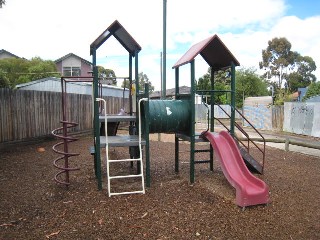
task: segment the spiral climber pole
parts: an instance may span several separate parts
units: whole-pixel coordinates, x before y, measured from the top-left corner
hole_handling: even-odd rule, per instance
[[[61,155],[53,161],[53,165],[60,170],[54,177],[54,180],[58,183],[65,185],[69,185],[70,184],[69,177],[69,172],[79,170],[79,168],[71,168],[69,165],[69,158],[75,156],[80,155],[77,153],[73,153],[69,152],[68,144],[71,142],[77,141],[79,139],[67,135],[67,129],[70,128],[77,126],[79,124],[72,122],[70,122],[64,120],[60,121],[63,125],[63,126],[52,131],[52,134],[56,137],[63,140],[64,141],[59,142],[52,147],[53,151]],[[65,174],[65,180],[61,180],[60,175],[63,175],[61,174]],[[58,163],[62,160],[64,160],[64,165]],[[63,133],[62,135],[57,134],[59,133],[62,129]],[[63,145],[63,150],[59,150],[61,145]]]
[[[53,162],[54,166],[59,169],[59,173],[55,174],[54,179],[56,182],[67,186],[70,185],[69,174],[70,171],[75,171],[80,169],[78,168],[73,168],[69,166],[69,158],[80,154],[69,152],[69,143],[73,142],[79,139],[68,135],[68,129],[75,127],[79,124],[78,123],[67,121],[67,116],[66,111],[67,107],[66,96],[66,81],[64,81],[64,78],[61,78],[62,94],[62,108],[63,120],[59,122],[62,123],[62,127],[57,128],[52,131],[52,134],[56,137],[63,140],[59,142],[52,147],[53,151],[61,156],[57,157]],[[63,181],[60,175],[65,174],[65,178]],[[64,159],[64,165],[59,163]],[[62,130],[62,135],[61,133]],[[63,144],[63,149],[62,147]]]

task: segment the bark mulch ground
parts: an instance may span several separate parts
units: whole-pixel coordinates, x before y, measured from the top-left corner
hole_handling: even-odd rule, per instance
[[[80,153],[77,157],[70,158],[71,165],[81,169],[70,173],[71,185],[67,188],[54,182],[53,177],[58,170],[51,164],[57,156],[50,148],[57,141],[48,141],[33,144],[12,146],[2,150],[0,160],[0,240],[28,239],[186,239],[320,239],[320,162],[319,158],[267,147],[265,175],[256,175],[269,185],[271,201],[268,205],[253,206],[243,209],[235,205],[235,191],[224,177],[219,165],[215,161],[214,172],[209,171],[208,165],[196,165],[196,183],[189,185],[189,153],[181,154],[179,175],[174,173],[174,143],[151,141],[151,171],[152,181],[151,188],[146,189],[146,194],[126,195],[108,197],[104,182],[104,191],[98,191],[93,169],[93,158],[87,150],[92,143],[92,137],[81,137],[78,141],[70,144],[72,151]],[[114,158],[128,157],[128,148],[111,149],[111,153]],[[123,163],[116,166],[115,171],[136,171],[130,168],[130,163]],[[181,151],[190,149],[187,144],[181,144]],[[127,184],[134,187],[134,183]],[[46,151],[40,151],[40,147]],[[125,183],[114,183],[120,185]]]

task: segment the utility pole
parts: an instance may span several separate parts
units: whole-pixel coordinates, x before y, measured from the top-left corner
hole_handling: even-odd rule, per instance
[[[163,85],[163,66],[162,68],[163,61],[162,52],[160,52],[160,78],[161,82],[160,95],[160,99],[163,99],[163,91],[162,93]]]
[[[162,84],[162,98],[165,99],[166,97],[166,24],[167,6],[167,0],[163,0],[163,74],[162,79],[163,77]]]

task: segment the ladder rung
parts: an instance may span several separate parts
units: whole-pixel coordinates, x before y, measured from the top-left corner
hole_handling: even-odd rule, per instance
[[[194,150],[195,153],[201,153],[206,152],[210,152],[210,149],[197,149],[199,150]],[[190,153],[190,151],[186,150],[188,151],[179,151],[179,153]]]
[[[193,162],[196,164],[201,164],[206,163],[210,163],[210,160],[198,160]]]
[[[134,194],[143,193],[144,195],[145,191],[141,190],[139,191],[125,192],[114,193],[110,193],[110,196],[115,195],[119,195],[130,194]]]
[[[116,179],[127,178],[142,177],[144,176],[142,174],[138,174],[136,175],[129,175],[115,176],[109,176],[109,179]]]
[[[206,152],[210,152],[210,149],[197,149],[199,150],[194,150],[195,153],[201,153]]]
[[[190,151],[179,151],[179,153],[190,153]]]
[[[108,162],[125,162],[138,161],[142,161],[142,159],[140,158],[136,159],[124,159],[110,160],[109,158]]]

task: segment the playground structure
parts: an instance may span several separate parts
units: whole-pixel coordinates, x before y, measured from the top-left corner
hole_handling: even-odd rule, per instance
[[[237,205],[243,207],[251,205],[266,204],[269,200],[268,186],[248,171],[247,167],[259,173],[263,174],[265,143],[263,149],[250,140],[249,136],[235,121],[235,66],[241,65],[216,34],[192,46],[177,62],[173,67],[175,71],[175,100],[164,99],[158,100],[149,100],[149,86],[145,86],[144,92],[140,91],[138,81],[138,54],[141,50],[140,46],[116,19],[90,46],[90,52],[93,64],[93,104],[94,146],[90,149],[94,159],[94,168],[99,190],[102,190],[101,148],[106,148],[106,154],[108,182],[108,191],[109,195],[137,193],[144,193],[144,179],[142,163],[142,146],[144,150],[146,187],[151,187],[149,133],[170,133],[175,134],[175,172],[179,173],[179,142],[187,140],[190,144],[190,184],[195,182],[195,164],[209,164],[211,172],[213,168],[213,156],[220,160],[224,173],[231,185],[237,189]],[[114,36],[129,53],[129,84],[131,90],[135,80],[135,99],[130,99],[129,115],[108,115],[102,116],[99,107],[99,101],[104,101],[99,95],[99,80],[96,62],[96,51],[110,36]],[[220,92],[214,89],[214,75],[215,71],[230,69],[231,81],[231,90],[222,91],[231,95],[231,104],[230,126],[223,125],[227,131],[218,135],[214,134],[214,102],[211,102],[211,110],[208,119],[208,129],[202,133],[196,133],[195,124],[195,94],[205,95],[209,94],[212,100],[215,93]],[[211,90],[197,90],[195,75],[195,57],[200,54],[211,68]],[[110,188],[110,181],[115,178],[132,178],[134,177],[141,178],[142,191],[111,193]],[[108,164],[116,161],[132,162],[137,162],[138,173],[134,175],[110,176]],[[101,136],[100,126],[103,121],[106,127],[111,122],[129,122],[129,135],[110,136],[105,129],[105,136]],[[190,64],[191,71],[190,82],[191,89],[190,94],[179,94],[179,68],[186,64]],[[129,147],[130,159],[110,160],[108,154],[108,147]],[[262,162],[256,161],[249,153],[249,142],[257,146],[263,157]],[[68,176],[68,156],[74,156],[65,151],[63,156],[66,156],[64,169],[56,175],[64,173]],[[208,152],[210,160],[196,160],[197,152]],[[198,142],[211,142],[207,150],[197,150],[196,146]],[[235,133],[236,126],[247,139],[244,141],[237,140]],[[135,61],[135,78],[133,79],[133,57]],[[64,135],[64,144],[68,144],[69,137]],[[62,124],[69,124],[65,119]]]

